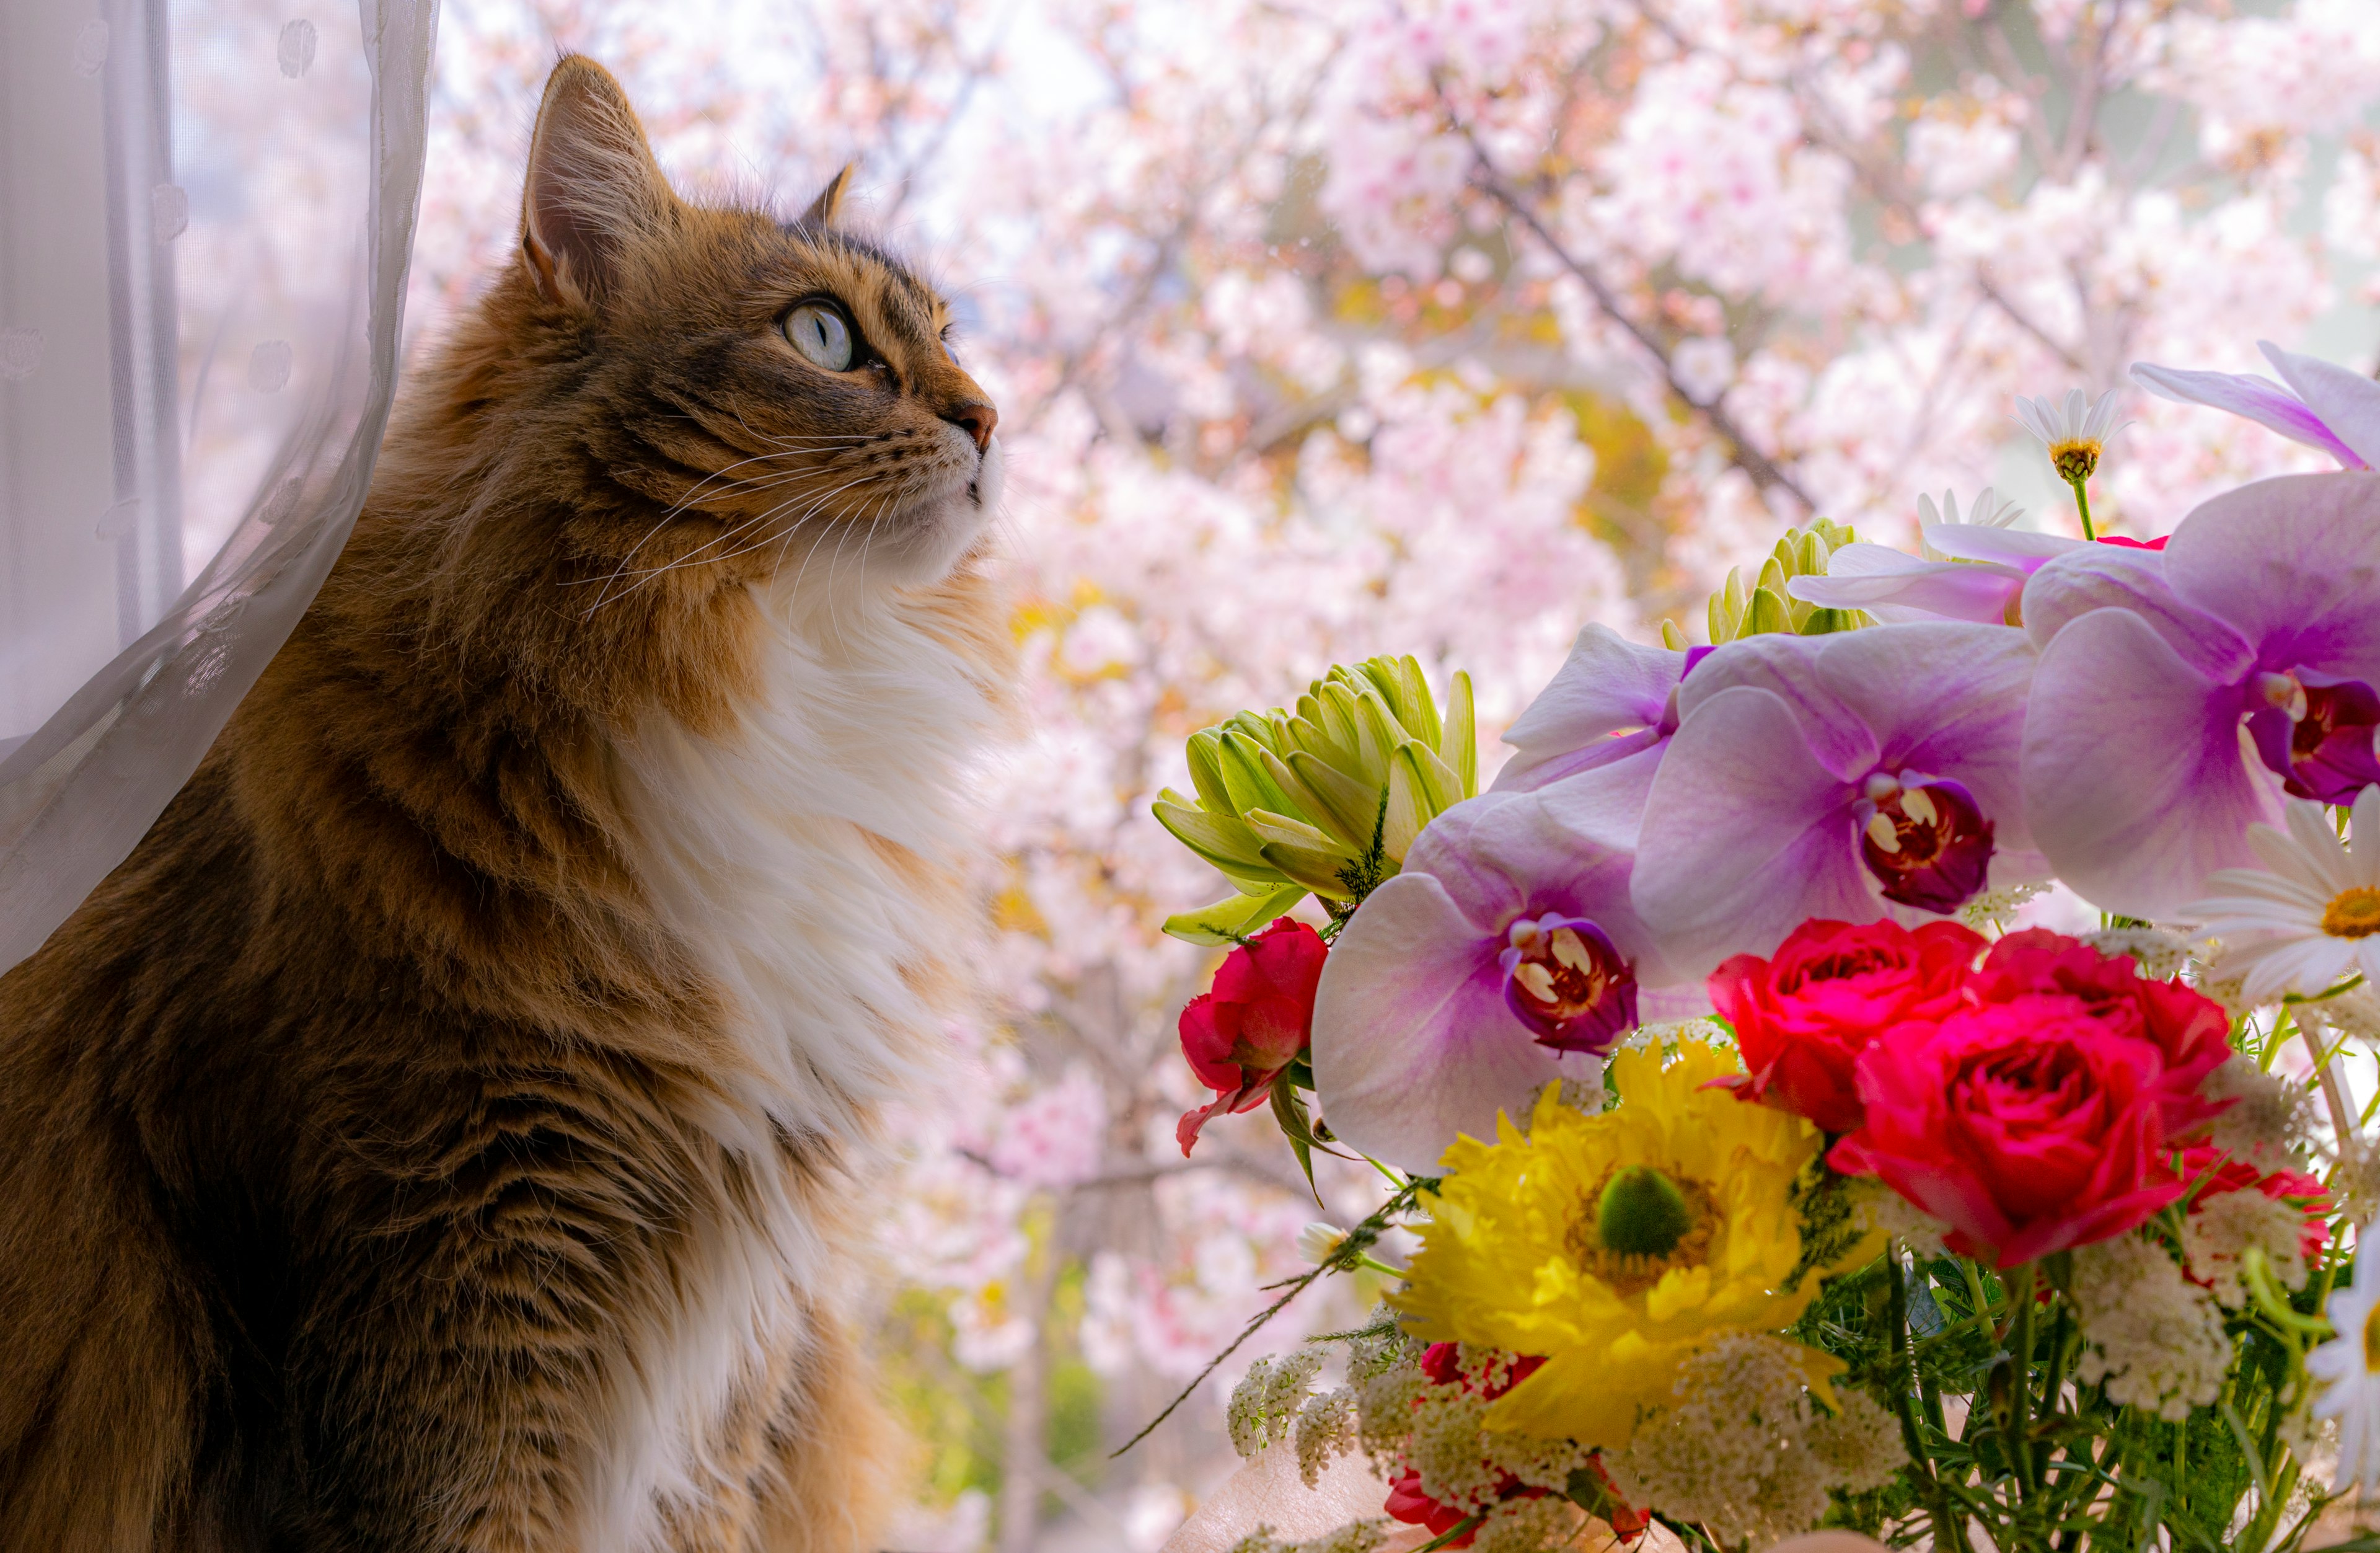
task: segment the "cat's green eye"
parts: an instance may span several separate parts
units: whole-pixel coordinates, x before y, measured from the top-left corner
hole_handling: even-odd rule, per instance
[[[823,302],[806,302],[788,312],[782,327],[789,342],[810,361],[825,370],[838,372],[849,370],[855,360],[855,345],[849,325],[840,311]]]

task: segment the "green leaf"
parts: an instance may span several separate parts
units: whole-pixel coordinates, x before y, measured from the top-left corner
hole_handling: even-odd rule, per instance
[[[1391,703],[1402,724],[1409,735],[1432,747],[1440,744],[1443,732],[1434,701],[1421,666],[1415,656],[1407,654],[1396,660],[1397,677],[1402,687],[1402,697]]]
[[[1316,1142],[1307,1119],[1305,1106],[1284,1070],[1272,1082],[1270,1094],[1272,1114],[1290,1143],[1318,1208],[1323,1206],[1314,1181],[1311,1153]]]
[[[1309,892],[1302,885],[1292,884],[1276,887],[1260,895],[1235,894],[1206,907],[1171,916],[1161,925],[1166,935],[1195,944],[1211,947],[1235,943],[1288,912]]]
[[[1366,786],[1314,753],[1301,750],[1292,752],[1285,766],[1276,762],[1269,767],[1276,780],[1301,797],[1300,807],[1358,855],[1368,849],[1373,836],[1381,798],[1378,789]]]
[[[1431,818],[1424,781],[1407,751],[1416,747],[1409,744],[1399,749],[1390,764],[1381,833],[1382,850],[1386,858],[1401,867],[1410,847]]]
[[[1244,733],[1234,730],[1223,734],[1220,746],[1220,764],[1222,782],[1231,798],[1232,813],[1244,815],[1253,811],[1293,812],[1302,807],[1269,775],[1263,762],[1269,752]]]
[[[1185,752],[1199,806],[1214,813],[1236,813],[1239,807],[1232,802],[1220,772],[1221,728],[1208,728],[1192,734],[1186,743]]]
[[[1278,844],[1309,849],[1338,859],[1341,862],[1356,861],[1357,852],[1342,846],[1326,833],[1309,823],[1293,816],[1261,809],[1249,811],[1243,820],[1260,844]]]
[[[1355,864],[1338,852],[1326,852],[1306,847],[1273,842],[1261,846],[1260,855],[1269,871],[1293,881],[1328,899],[1350,899],[1350,887],[1344,876]]]
[[[1317,743],[1305,745],[1340,767],[1361,777],[1366,774],[1362,740],[1357,728],[1354,696],[1344,686],[1327,683],[1320,684],[1314,699],[1315,712],[1307,713],[1305,698],[1301,698],[1299,711],[1319,728],[1322,737]]]
[[[1432,751],[1417,740],[1408,740],[1398,747],[1397,756],[1412,764],[1432,818],[1465,797],[1460,777]]]
[[[1214,814],[1195,807],[1170,789],[1151,806],[1155,816],[1175,838],[1213,865],[1236,877],[1264,879],[1270,873],[1260,854],[1259,840],[1247,825],[1230,816]]]
[[[1397,746],[1405,741],[1405,735],[1387,703],[1378,692],[1368,690],[1356,700],[1357,725],[1365,762],[1362,776],[1378,771],[1385,781],[1387,768]]]
[[[1454,774],[1463,799],[1477,795],[1478,788],[1476,736],[1472,680],[1466,672],[1457,671],[1451,679],[1449,706],[1443,731],[1437,743],[1440,759]]]
[[[1740,633],[1743,636],[1770,633],[1790,633],[1791,630],[1790,613],[1780,593],[1763,586],[1753,593]]]

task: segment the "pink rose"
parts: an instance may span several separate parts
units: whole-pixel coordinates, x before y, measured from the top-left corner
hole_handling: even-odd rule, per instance
[[[1862,925],[1815,918],[1795,929],[1769,960],[1742,954],[1722,963],[1706,983],[1714,1006],[1733,1025],[1748,1074],[1726,1082],[1739,1094],[1803,1117],[1830,1133],[1849,1132],[1862,1124],[1862,1108],[1852,1077],[1857,1058],[1886,1028],[1903,1021],[1937,1020],[1960,1005],[1964,979],[1986,943],[1980,935],[1954,923],[1929,923],[1912,932],[1887,920]]]
[[[1305,1051],[1310,1038],[1315,993],[1328,948],[1314,929],[1291,918],[1282,918],[1231,952],[1218,970],[1211,991],[1191,1000],[1180,1016],[1179,1032],[1185,1058],[1200,1081],[1219,1093],[1216,1101],[1184,1114],[1177,1127],[1177,1139],[1186,1157],[1205,1123],[1216,1115],[1248,1110],[1264,1102],[1273,1081]]]
[[[2199,1095],[2200,1084],[2228,1050],[2221,1009],[2186,988],[2138,979],[2127,959],[2109,960],[2070,939],[2034,930],[2003,938],[1967,983],[1967,1004],[1937,1020],[1897,1024],[1868,1047],[1855,1065],[1864,1124],[1835,1145],[1830,1161],[1843,1172],[1877,1176],[1913,1204],[1953,1227],[1945,1242],[1957,1253],[2005,1267],[2122,1233],[2183,1194],[2187,1184],[2170,1167],[2171,1151],[2219,1108]]]

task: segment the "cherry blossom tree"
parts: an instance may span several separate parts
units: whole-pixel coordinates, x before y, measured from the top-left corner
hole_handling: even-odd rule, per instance
[[[1202,1095],[1174,1050],[1173,1016],[1212,962],[1155,924],[1222,887],[1148,815],[1160,787],[1186,787],[1183,738],[1240,707],[1282,704],[1332,663],[1410,651],[1439,686],[1458,667],[1476,681],[1484,757],[1589,619],[1648,639],[1664,617],[1694,631],[1704,593],[1790,525],[1821,514],[1894,543],[1909,537],[1920,492],[1996,485],[2051,531],[2075,532],[2061,486],[2009,416],[2013,396],[2120,386],[2131,361],[2254,371],[2259,336],[2369,370],[2380,231],[2380,14],[2362,0],[2288,0],[2249,16],[2216,0],[1323,0],[1309,4],[814,0],[806,6],[490,0],[444,18],[428,202],[412,284],[417,347],[510,244],[519,154],[553,52],[583,48],[623,75],[681,180],[795,206],[848,160],[871,218],[960,299],[962,359],[999,397],[1013,476],[1002,537],[1026,668],[1027,731],[980,776],[990,849],[983,1001],[953,1042],[972,1078],[918,1108],[910,1182],[887,1240],[905,1294],[885,1336],[937,1462],[913,1547],[1154,1546],[1224,1458],[1213,1402],[1196,1401],[1120,1462],[1105,1460],[1259,1309],[1308,1218],[1352,1222],[1378,1199],[1369,1170],[1324,1160],[1317,1204],[1264,1115],[1220,1121],[1184,1160],[1172,1121]],[[2247,422],[2136,395],[2098,483],[2102,528],[2161,534],[2204,492],[2321,460]],[[1363,1291],[1337,1289],[1294,1305],[1259,1346],[1354,1314]]]

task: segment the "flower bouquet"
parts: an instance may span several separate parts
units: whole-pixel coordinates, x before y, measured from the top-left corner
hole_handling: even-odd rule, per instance
[[[1165,793],[1157,817],[1235,887],[1167,930],[1229,951],[1180,1024],[1185,1057],[1215,1099],[1182,1118],[1184,1152],[1220,1117],[1266,1107],[1296,1149],[1368,1158],[1390,1182],[1386,1204],[1356,1226],[1309,1231],[1312,1268],[1265,1315],[1321,1278],[1367,1266],[1395,1285],[1372,1321],[1250,1366],[1229,1408],[1240,1452],[1292,1451],[1308,1486],[1353,1455],[1378,1476],[1379,1512],[1303,1542],[1255,1530],[1240,1553],[1465,1547],[1507,1553],[1672,1536],[1691,1549],[1762,1548],[1820,1526],[1906,1545],[2018,1550],[2380,1548],[2324,1510],[2380,1477],[2380,1260],[2357,1257],[2380,1185],[2338,1053],[2380,1025],[2380,385],[2316,361],[2273,351],[2285,383],[2140,367],[2147,389],[2237,411],[2337,455],[2343,472],[2267,480],[2215,497],[2151,542],[2096,532],[2087,506],[2114,399],[2020,406],[2075,503],[2079,538],[2025,531],[1998,500],[1926,502],[1917,556],[1813,523],[1710,601],[1707,645],[1632,643],[1596,625],[1505,737],[1519,752],[1480,792],[1468,684],[1456,674],[1444,715],[1413,657],[1333,669],[1289,708],[1241,715],[1190,740],[1191,794]],[[2057,883],[2072,933],[2023,923]]]

